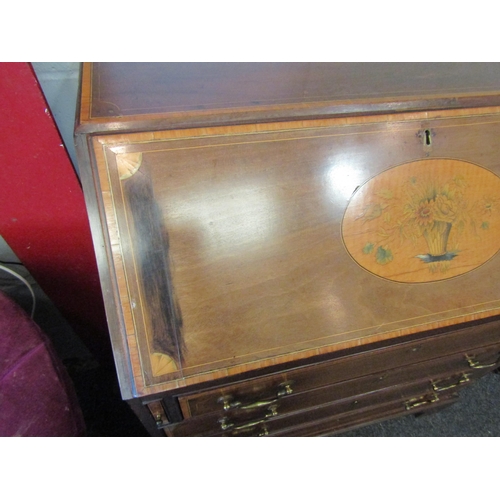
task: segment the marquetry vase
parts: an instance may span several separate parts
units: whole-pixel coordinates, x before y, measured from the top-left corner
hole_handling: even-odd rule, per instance
[[[452,227],[451,223],[443,221],[435,221],[432,227],[429,229],[424,230],[423,235],[427,243],[429,251],[429,255],[433,257],[438,257],[446,254],[449,235]]]

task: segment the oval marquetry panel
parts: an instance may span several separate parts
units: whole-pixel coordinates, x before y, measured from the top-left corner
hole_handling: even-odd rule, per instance
[[[375,275],[398,282],[415,283],[429,282],[451,278],[468,272],[480,266],[493,257],[500,248],[500,178],[489,170],[471,163],[455,159],[437,158],[414,161],[390,168],[368,181],[355,192],[345,212],[342,227],[343,240],[348,252],[358,264]]]

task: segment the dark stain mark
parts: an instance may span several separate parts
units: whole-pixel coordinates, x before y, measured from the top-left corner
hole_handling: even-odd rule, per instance
[[[124,182],[124,190],[132,215],[135,229],[134,242],[139,265],[145,299],[147,303],[152,329],[152,346],[154,351],[166,354],[173,358],[180,366],[183,360],[183,353],[185,348],[182,337],[182,321],[180,309],[174,298],[171,286],[171,279],[168,253],[169,249],[168,234],[163,224],[159,207],[155,200],[151,180],[145,171],[142,170]]]

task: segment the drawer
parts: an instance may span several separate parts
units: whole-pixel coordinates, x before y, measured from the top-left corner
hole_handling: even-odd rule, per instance
[[[368,394],[377,394],[377,398],[384,398],[388,389],[409,386],[417,381],[423,383],[425,387],[437,393],[447,393],[464,385],[493,369],[498,363],[500,345],[492,348],[483,348],[473,351],[466,355],[462,353],[452,356],[415,364],[406,367],[388,370],[308,391],[288,394],[283,392],[282,396],[271,399],[255,401],[233,408],[229,407],[207,415],[188,419],[176,427],[175,435],[210,435],[232,428],[243,430],[256,426],[255,422],[269,421],[325,404],[338,403],[354,399],[358,400]],[[287,385],[283,387],[290,388],[294,385]]]
[[[457,391],[453,390],[434,390],[433,384],[423,381],[405,386],[368,394],[361,397],[321,406],[308,411],[294,414],[280,419],[276,419],[263,422],[251,430],[246,428],[244,433],[240,431],[236,434],[230,431],[221,434],[225,436],[295,436],[322,435],[345,431],[350,428],[357,427],[370,422],[439,408],[450,404],[458,399]],[[458,387],[462,378],[461,374],[451,385]]]
[[[458,354],[461,361],[469,354],[483,346],[492,345],[493,352],[500,349],[494,345],[500,341],[500,329],[495,322],[464,329],[436,337],[414,341],[387,348],[382,347],[374,351],[344,357],[303,368],[284,371],[277,375],[273,375],[234,385],[229,385],[216,389],[179,397],[180,407],[185,418],[218,412],[224,408],[233,408],[250,404],[259,401],[272,400],[287,395],[287,391],[296,394],[371,374],[382,372],[408,365],[449,355]],[[488,358],[488,363],[494,362]]]
[[[323,405],[304,411],[291,414],[285,416],[267,419],[263,418],[254,420],[214,435],[229,437],[280,436],[287,436],[295,433],[302,436],[306,426],[317,426],[328,421],[331,429],[341,429],[348,425],[354,425],[355,421],[370,417],[380,411],[392,411],[395,415],[415,412],[442,404],[455,396],[453,391],[448,391],[442,394],[435,392],[428,381],[421,381],[402,387],[398,387],[363,395],[363,396]]]
[[[157,400],[159,401],[154,401],[146,404],[145,406],[147,407],[157,426],[158,427],[162,427],[167,425],[170,423],[166,415],[166,413],[161,401],[162,400]]]
[[[430,394],[424,394],[420,401],[424,404],[420,407],[416,407],[412,409],[408,409],[399,400],[386,403],[355,413],[350,413],[309,423],[299,427],[290,428],[275,432],[272,436],[279,437],[303,437],[330,436],[382,421],[420,412],[426,409],[439,409],[450,405],[457,401],[459,396],[454,392],[444,395],[440,395],[437,399]]]

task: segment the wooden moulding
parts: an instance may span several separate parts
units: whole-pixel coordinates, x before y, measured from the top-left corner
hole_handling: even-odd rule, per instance
[[[278,122],[307,119],[405,113],[414,111],[458,109],[500,105],[500,66],[496,63],[430,63],[410,64],[378,63],[374,65],[355,63],[301,63],[211,64],[83,63],[80,118],[78,126],[79,133],[109,133],[191,128],[196,127]]]
[[[152,394],[384,340],[491,317],[500,313],[500,299],[496,294],[492,274],[498,267],[496,252],[461,275],[450,278],[443,272],[419,283],[403,283],[359,266],[346,250],[341,231],[344,215],[355,190],[388,169],[411,162],[445,159],[452,180],[455,159],[477,165],[495,177],[500,175],[496,137],[500,131],[500,107],[248,125],[98,136],[92,140],[105,219],[102,223],[109,233],[109,252],[117,285],[112,298],[120,314],[129,356],[137,395]],[[480,236],[498,234],[497,200],[491,200],[477,226]],[[462,194],[463,203],[478,204],[482,195],[469,187]],[[432,144],[425,144],[421,136],[428,129],[434,133]],[[459,251],[472,252],[471,232]],[[395,250],[392,258],[379,265],[399,267]],[[373,205],[375,193],[370,193],[360,207]],[[351,170],[338,170],[346,164]]]

